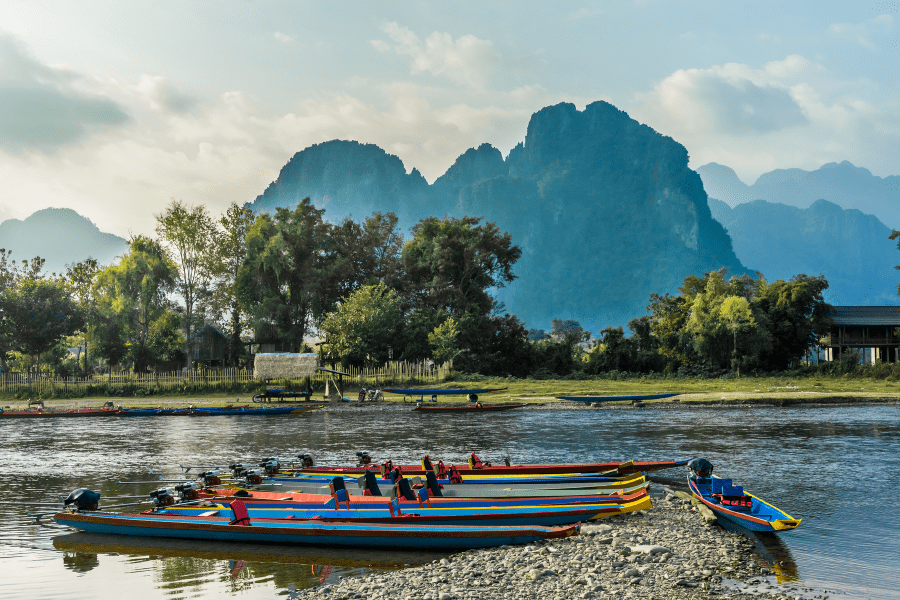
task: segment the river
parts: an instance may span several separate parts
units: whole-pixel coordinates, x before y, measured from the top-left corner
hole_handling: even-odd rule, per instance
[[[155,598],[291,598],[297,590],[374,569],[395,569],[432,560],[442,555],[164,541],[77,533],[52,523],[34,524],[24,513],[82,486],[102,492],[104,497],[146,493],[156,485],[118,485],[116,481],[142,481],[185,464],[205,465],[314,453],[320,464],[349,464],[359,449],[369,451],[377,461],[418,462],[423,453],[446,462],[462,462],[473,449],[486,461],[509,455],[514,463],[684,459],[703,455],[715,465],[715,472],[803,520],[798,529],[781,535],[757,537],[759,558],[773,566],[779,583],[799,585],[849,599],[896,599],[900,585],[896,556],[900,556],[900,406],[753,408],[677,407],[665,409],[585,410],[527,410],[459,416],[414,413],[401,408],[393,410],[349,409],[286,417],[168,417],[28,420],[0,419],[0,598],[90,599]],[[658,473],[664,483],[684,490],[682,470]]]

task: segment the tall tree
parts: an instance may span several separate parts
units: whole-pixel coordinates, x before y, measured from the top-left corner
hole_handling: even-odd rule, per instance
[[[495,307],[495,302],[488,291],[492,288],[502,287],[516,278],[511,269],[522,253],[521,249],[513,244],[510,234],[500,232],[495,223],[480,224],[481,218],[467,216],[460,219],[446,217],[442,220],[432,217],[420,221],[413,229],[413,237],[403,248],[403,259],[406,276],[415,305],[442,308],[450,315],[458,317],[466,313],[489,315]]]
[[[119,264],[107,268],[99,273],[95,282],[98,307],[105,321],[104,328],[109,333],[118,332],[131,342],[135,371],[146,371],[152,356],[147,346],[151,325],[168,310],[167,296],[174,288],[178,272],[176,267],[160,244],[151,238],[138,235],[129,240],[129,252],[125,254]],[[122,344],[109,339],[103,346],[113,352],[106,357],[114,364],[113,356],[120,356]]]
[[[162,214],[156,215],[157,223],[156,231],[172,256],[177,269],[176,288],[185,305],[185,316],[184,321],[186,352],[186,366],[192,369],[195,343],[193,332],[201,323],[196,317],[196,310],[198,301],[206,290],[211,274],[209,270],[209,253],[213,251],[212,243],[215,232],[215,226],[204,205],[189,206],[179,200],[173,200]]]
[[[335,295],[334,276],[334,254],[329,251],[331,244],[329,236],[332,227],[321,218],[325,210],[315,208],[309,198],[304,198],[293,210],[278,208],[274,216],[267,214],[261,214],[247,231],[247,256],[238,276],[239,298],[248,309],[257,338],[264,332],[269,332],[295,351],[300,349],[315,320],[323,316],[334,306],[339,297]]]
[[[247,232],[256,218],[251,210],[232,203],[218,221],[219,229],[216,234],[214,244],[215,252],[209,253],[210,264],[209,269],[213,276],[211,303],[215,312],[219,314],[228,313],[229,357],[231,364],[236,367],[241,351],[241,335],[245,327],[247,312],[238,292],[237,282],[240,270],[247,256]]]
[[[84,319],[82,330],[84,342],[84,350],[83,357],[84,361],[83,372],[88,372],[88,347],[92,339],[93,332],[96,322],[96,300],[93,293],[93,284],[96,276],[100,269],[96,260],[91,257],[83,261],[67,267],[67,271],[62,280],[82,312]]]
[[[721,304],[719,308],[719,315],[725,326],[733,335],[733,360],[739,376],[740,372],[739,361],[737,346],[737,339],[738,333],[741,329],[753,327],[756,323],[751,313],[749,302],[744,297],[738,296],[728,296]]]

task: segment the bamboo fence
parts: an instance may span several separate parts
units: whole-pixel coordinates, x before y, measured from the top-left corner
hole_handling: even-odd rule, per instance
[[[95,392],[116,395],[120,391],[141,395],[151,395],[155,393],[169,394],[181,391],[193,393],[227,391],[239,388],[264,390],[267,383],[295,390],[305,389],[306,377],[287,378],[268,381],[264,381],[255,377],[252,369],[224,368],[220,369],[204,369],[188,372],[139,373],[121,372],[85,377],[59,377],[33,373],[0,373],[0,393],[14,395],[24,390],[31,398],[79,395],[83,392]],[[342,379],[345,386],[374,387],[407,384],[437,384],[449,378],[453,362],[428,367],[421,363],[391,362],[379,368],[342,367],[339,362],[334,369],[349,374]],[[323,389],[327,380],[335,381],[335,375],[317,370],[309,379],[314,390]]]

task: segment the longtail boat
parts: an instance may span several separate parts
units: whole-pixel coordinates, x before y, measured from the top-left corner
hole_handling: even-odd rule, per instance
[[[81,513],[60,512],[53,517],[57,523],[86,531],[110,534],[248,542],[394,548],[403,549],[463,549],[528,543],[544,539],[556,539],[577,535],[580,526],[556,527],[524,526],[473,526],[424,525],[407,523],[359,523],[340,521],[281,519],[251,519],[242,504],[232,503],[233,516],[183,516],[159,514],[136,514],[91,512]]]
[[[6,409],[0,408],[0,418],[57,418],[80,417],[103,417],[116,416],[118,411],[114,409],[98,408],[55,409],[51,408],[31,409]]]
[[[450,395],[475,395],[507,390],[509,388],[488,388],[466,389],[442,388],[385,388],[381,390],[384,392],[408,396],[423,396],[427,395],[431,396]]]
[[[465,413],[472,412],[497,411],[503,411],[525,407],[528,404],[522,403],[514,403],[482,404],[480,401],[473,404],[463,405],[430,405],[423,403],[418,403],[413,411],[426,412],[430,413],[437,412]]]
[[[445,498],[529,498],[552,497],[573,497],[612,493],[618,491],[625,493],[633,493],[645,488],[649,485],[643,475],[631,479],[594,484],[475,484],[442,482],[435,480]],[[253,488],[262,491],[274,491],[289,490],[312,494],[328,493],[329,485],[321,481],[310,483],[300,483],[272,478]],[[390,495],[396,485],[392,482],[378,479],[372,484],[347,485],[348,492],[354,496],[364,496],[368,490],[371,494],[377,488],[379,493],[384,496]],[[418,479],[417,475],[411,481]]]
[[[640,401],[667,398],[679,395],[679,393],[666,393],[662,394],[625,395],[613,396],[557,396],[559,400],[582,402],[586,403],[620,401],[632,401],[636,400]]]
[[[778,532],[796,529],[803,519],[795,519],[784,511],[744,491],[742,486],[734,486],[731,479],[724,479],[712,475],[712,465],[704,459],[694,459],[690,465],[690,472],[687,479],[691,494],[705,505],[717,516],[752,531],[763,532]]]
[[[229,512],[236,501],[244,504],[251,518],[278,519],[329,519],[345,521],[383,523],[444,524],[460,525],[483,524],[498,526],[519,526],[526,525],[561,526],[651,508],[652,504],[648,496],[644,494],[628,502],[607,503],[599,502],[593,504],[577,503],[562,505],[532,505],[494,506],[483,504],[472,506],[435,505],[429,507],[430,499],[404,506],[395,498],[384,504],[368,505],[333,498],[327,503],[302,503],[298,501],[287,501],[280,503],[244,503],[240,500],[231,502],[228,507],[216,508],[175,505],[158,509],[157,513],[199,516],[218,516],[222,510]]]
[[[618,475],[653,471],[685,466],[689,460],[677,461],[637,462],[636,461],[574,464],[534,464],[512,465],[492,465],[481,461],[473,452],[467,465],[445,465],[448,469],[452,466],[464,478],[470,477],[474,478],[488,476],[526,476],[548,474],[595,474],[612,472]],[[379,472],[384,468],[382,465],[370,464],[362,466],[315,466],[298,469],[292,472],[307,474],[350,474],[358,476],[369,470]],[[425,465],[396,465],[391,464],[390,468],[399,467],[404,475],[417,475],[424,476],[427,469]],[[440,473],[441,462],[433,466]]]

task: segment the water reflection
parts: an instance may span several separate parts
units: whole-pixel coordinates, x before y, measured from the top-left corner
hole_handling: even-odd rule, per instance
[[[385,552],[339,548],[303,547],[255,544],[205,542],[197,540],[163,540],[155,538],[120,536],[80,532],[53,537],[53,547],[63,551],[63,559],[68,569],[87,571],[99,565],[98,555],[125,556],[133,563],[150,562],[158,588],[172,590],[198,589],[214,580],[236,592],[263,582],[270,583],[280,590],[298,590],[375,570],[396,570],[412,565],[422,564],[448,556],[448,552]]]
[[[84,573],[90,571],[99,565],[99,559],[96,553],[76,552],[65,552],[63,556],[63,563],[66,569],[80,573]]]

